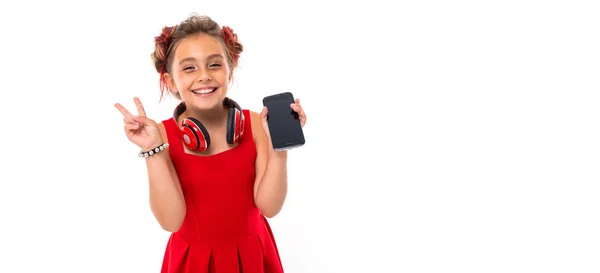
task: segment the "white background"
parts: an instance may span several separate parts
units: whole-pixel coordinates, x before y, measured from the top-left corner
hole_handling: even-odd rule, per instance
[[[175,102],[172,98],[159,103],[158,78],[150,59],[154,39],[163,26],[176,24],[192,12],[209,15],[222,24],[234,28],[245,48],[230,96],[250,110],[260,111],[263,96],[288,91],[300,98],[308,116],[305,146],[289,153],[289,195],[282,213],[271,220],[286,272],[463,272],[600,272],[599,124],[600,10],[592,1],[418,1],[391,2],[303,1],[292,3],[257,1],[145,1],[143,5],[125,1],[68,3],[55,1],[11,2],[0,7],[2,158],[0,184],[0,272],[159,272],[168,233],[160,229],[149,209],[145,163],[136,156],[138,148],[127,140],[122,130],[122,117],[113,105],[117,101],[134,110],[133,97],[140,96],[149,116],[159,121],[170,117]]]

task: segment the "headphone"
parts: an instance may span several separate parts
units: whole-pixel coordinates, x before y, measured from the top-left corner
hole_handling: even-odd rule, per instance
[[[204,151],[210,147],[210,137],[206,128],[196,119],[192,117],[184,119],[178,129],[178,133],[187,148],[193,151]],[[240,106],[234,101],[226,97],[223,102],[224,106],[229,109],[227,119],[227,130],[226,137],[227,143],[232,144],[239,142],[244,133],[245,119]],[[178,118],[186,109],[185,103],[181,102],[174,111],[173,116],[174,121],[177,123]]]

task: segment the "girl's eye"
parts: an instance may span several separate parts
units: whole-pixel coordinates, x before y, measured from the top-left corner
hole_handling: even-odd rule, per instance
[[[186,66],[185,68],[184,66],[184,71],[187,70],[194,69],[194,67],[192,66]]]
[[[217,63],[213,63],[208,66],[210,67],[218,67],[222,65],[218,63]]]

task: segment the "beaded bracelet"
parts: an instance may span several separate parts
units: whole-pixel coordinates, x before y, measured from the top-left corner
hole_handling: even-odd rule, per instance
[[[169,144],[168,143],[164,143],[159,146],[151,150],[145,152],[143,151],[139,151],[141,152],[137,155],[140,157],[145,158],[157,153],[163,150],[169,146]]]

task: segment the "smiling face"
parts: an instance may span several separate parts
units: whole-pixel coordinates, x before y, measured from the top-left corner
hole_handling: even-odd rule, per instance
[[[181,100],[185,102],[187,107],[192,107],[198,110],[210,110],[219,107],[223,107],[223,101],[227,93],[231,77],[231,70],[224,50],[222,45],[218,40],[206,33],[201,33],[186,37],[178,42],[172,61],[170,71],[165,77],[172,91],[179,94]]]

